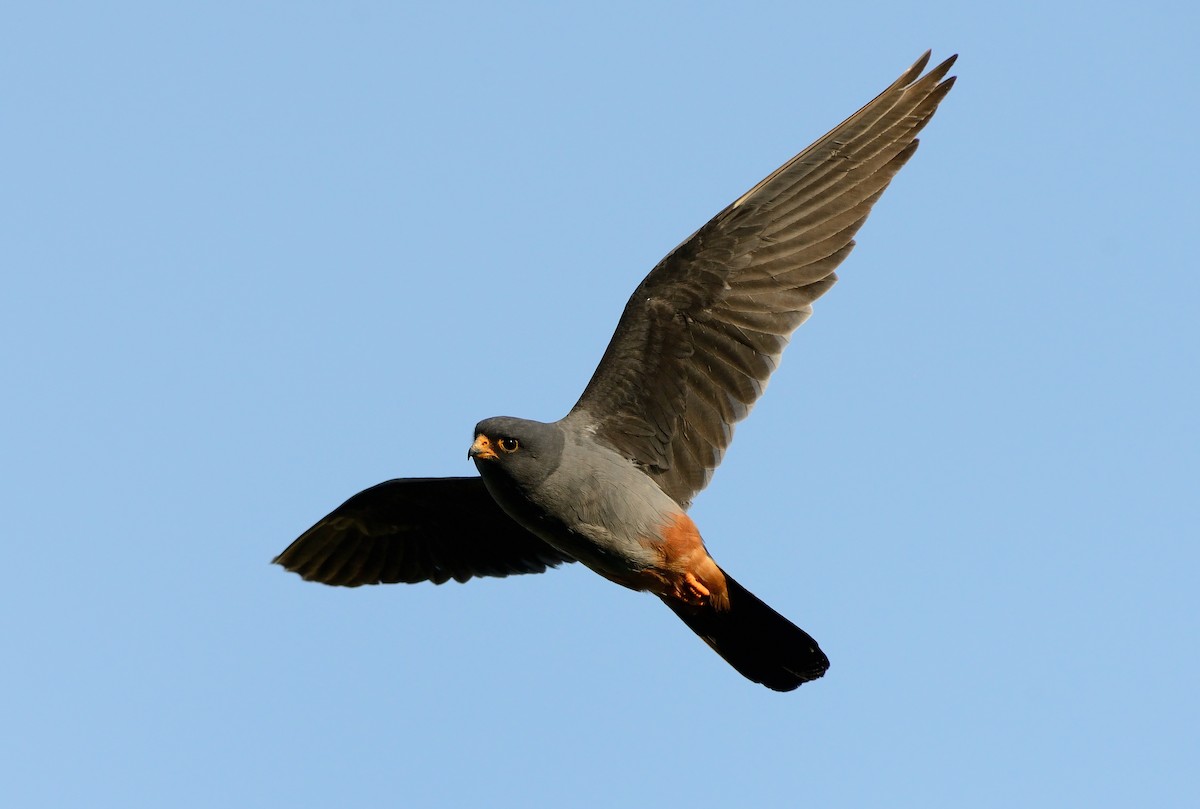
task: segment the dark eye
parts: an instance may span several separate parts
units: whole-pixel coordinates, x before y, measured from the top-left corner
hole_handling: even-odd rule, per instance
[[[517,451],[519,447],[519,443],[517,439],[504,437],[506,438],[500,438],[497,443],[501,450],[507,453],[512,453]]]

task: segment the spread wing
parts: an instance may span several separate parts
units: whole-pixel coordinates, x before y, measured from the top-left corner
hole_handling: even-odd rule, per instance
[[[895,174],[915,152],[918,135],[954,82],[945,78],[954,56],[921,76],[930,56],[928,52],[882,94],[732,203],[662,260],[633,292],[595,374],[565,421],[595,433],[641,465],[669,495],[684,507],[707,483],[731,439],[734,424],[746,416],[776,366],[792,332],[811,315],[811,303],[835,283],[834,271],[854,247],[853,237]]]
[[[462,583],[473,577],[542,572],[561,563],[575,561],[540,540],[506,515],[489,495],[481,478],[396,479],[382,483],[356,494],[297,538],[274,562],[310,581],[345,586],[369,584],[431,581],[438,585],[452,578]]]

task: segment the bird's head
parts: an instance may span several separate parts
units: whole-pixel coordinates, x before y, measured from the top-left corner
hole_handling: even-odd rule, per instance
[[[475,428],[475,439],[468,453],[483,478],[505,477],[522,486],[536,486],[556,469],[561,459],[564,441],[561,426],[511,417],[493,417],[480,422]]]

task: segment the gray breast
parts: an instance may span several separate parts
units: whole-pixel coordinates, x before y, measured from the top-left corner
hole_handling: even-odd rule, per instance
[[[531,495],[541,513],[552,509],[560,515],[558,528],[565,533],[559,536],[538,535],[548,542],[600,572],[625,572],[646,567],[657,561],[657,555],[641,540],[656,536],[678,507],[657,485],[628,459],[612,450],[568,434],[563,450],[562,464]]]

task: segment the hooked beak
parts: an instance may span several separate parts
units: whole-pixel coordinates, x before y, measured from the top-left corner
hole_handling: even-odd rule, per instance
[[[487,436],[481,433],[476,438],[468,453],[469,458],[477,460],[489,460],[498,458],[497,454],[492,447],[490,441]]]

